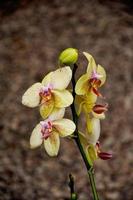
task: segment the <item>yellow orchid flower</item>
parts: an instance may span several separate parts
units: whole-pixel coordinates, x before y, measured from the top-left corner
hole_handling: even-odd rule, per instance
[[[80,132],[79,135],[80,140],[83,148],[88,160],[90,165],[92,166],[94,161],[97,159],[98,159],[97,148],[96,150],[96,145],[94,145],[90,143],[89,143],[84,134]]]
[[[88,160],[91,165],[93,165],[93,163],[98,157],[98,155],[96,145],[99,139],[100,135],[100,120],[95,118],[91,118],[93,119],[89,120],[88,125],[89,127],[86,133],[84,134],[80,132],[79,133],[79,137],[84,150],[86,154]]]
[[[88,160],[91,166],[92,164],[93,166],[93,162],[97,159],[100,158],[104,160],[108,160],[108,159],[112,158],[112,154],[111,153],[103,152],[101,150],[99,140],[98,142],[100,135],[100,120],[95,118],[92,118],[88,123],[89,128],[85,134],[84,134],[80,132],[79,133],[79,137],[84,150],[86,154]]]
[[[63,118],[65,110],[64,108],[60,109],[54,109],[54,110],[51,114],[46,120],[42,121],[38,124],[37,124],[32,133],[30,139],[30,144],[31,148],[35,148],[43,144],[46,151],[49,156],[56,156],[58,153],[60,145],[60,141],[59,136],[61,137],[65,137],[71,135],[75,130],[75,126],[74,122],[68,119]]]
[[[84,95],[88,93],[88,92],[92,92],[96,94],[98,96],[103,96],[98,92],[98,88],[102,86],[105,82],[106,78],[106,73],[103,67],[100,65],[98,64],[97,66],[94,59],[89,53],[83,52],[83,53],[89,62],[86,73],[80,77],[76,84],[75,90],[77,95]]]
[[[93,107],[94,106],[97,99],[97,96],[96,95],[92,93],[88,93],[87,95],[76,95],[75,102],[75,106],[77,114],[78,114],[79,116],[82,111],[86,113],[90,113],[92,111]]]
[[[40,113],[41,115],[44,119],[48,117],[55,107],[56,108],[60,108],[67,107],[72,104],[73,100],[73,97],[71,93],[67,90],[66,89],[69,84],[71,80],[72,74],[70,67],[66,66],[68,67],[63,67],[56,70],[47,74],[44,78],[41,83],[39,82],[32,85],[24,94],[22,98],[22,104],[26,105],[24,106],[33,107],[40,106]]]
[[[91,144],[95,145],[97,142],[100,136],[100,120],[96,118],[92,117],[94,118],[88,118],[87,124],[87,128],[86,137],[90,144]]]
[[[107,106],[108,106],[107,104],[103,105],[99,104],[96,104],[97,97],[98,96],[93,93],[90,93],[90,92],[86,95],[76,95],[75,102],[75,104],[77,115],[81,115],[79,114],[83,111],[85,114],[89,115],[87,114],[92,114],[94,118],[104,119],[105,117],[105,116],[104,112],[107,111]]]

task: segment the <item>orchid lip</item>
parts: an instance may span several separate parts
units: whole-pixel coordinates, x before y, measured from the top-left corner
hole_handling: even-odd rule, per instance
[[[94,70],[93,71],[91,77],[93,79],[98,79],[103,77],[103,76],[99,74]]]
[[[112,154],[111,153],[103,152],[98,152],[98,157],[104,160],[107,160],[112,158]]]
[[[51,84],[46,85],[48,86],[42,86],[41,91],[46,92],[50,89],[51,91],[53,89],[53,85]]]
[[[100,147],[100,143],[101,142],[97,141],[96,145],[98,157],[102,159],[103,160],[107,160],[112,158],[112,153],[104,152],[101,151]]]
[[[93,107],[93,111],[98,114],[102,114],[104,112],[108,110],[108,108],[107,110],[108,104],[102,105],[98,104]]]
[[[48,121],[44,120],[46,121],[41,121],[40,123],[41,127],[42,139],[46,139],[44,140],[49,139],[47,138],[51,135],[52,129],[52,122],[50,121]]]
[[[52,84],[48,84],[47,86],[42,86],[39,93],[40,94],[44,95],[50,92],[51,92],[51,91],[53,88]]]
[[[51,89],[52,91],[53,87],[51,84],[49,84],[46,86],[41,87],[39,94],[43,101],[44,102],[46,102],[50,100],[52,95]]]
[[[93,92],[95,94],[99,97],[104,98],[101,93],[96,89],[98,88],[92,87],[91,89]]]

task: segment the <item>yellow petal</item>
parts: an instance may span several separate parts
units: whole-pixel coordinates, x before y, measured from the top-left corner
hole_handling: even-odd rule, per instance
[[[34,107],[38,106],[40,102],[40,98],[39,93],[42,86],[42,84],[38,82],[38,83],[33,84],[24,94],[22,97],[22,104],[26,106],[31,107],[31,108]]]
[[[86,150],[87,159],[88,159],[90,164],[93,165],[93,162],[98,158],[96,149],[94,145],[89,145]]]
[[[88,116],[90,115],[86,115],[86,119],[87,127],[88,134],[91,135],[92,133],[92,128],[93,130],[92,124],[93,126],[92,121],[92,119]]]
[[[42,82],[43,86],[46,86],[51,83],[51,77],[53,73],[54,72],[50,72],[43,78]]]
[[[40,106],[40,115],[41,115],[43,119],[45,119],[50,115],[54,108],[54,100],[52,97],[50,100],[44,103]]]
[[[58,69],[52,73],[51,79],[51,83],[54,89],[63,90],[68,86],[71,80],[72,76],[72,69],[71,71],[70,67],[66,66],[68,67],[63,67]]]
[[[81,143],[85,153],[86,153],[87,159],[90,165],[92,166],[93,165],[93,161],[97,158],[97,153],[94,145],[90,144],[88,144],[88,140],[87,139],[83,133],[79,132],[79,136],[80,140]]]
[[[87,68],[87,72],[90,76],[92,72],[92,70],[96,70],[97,67],[94,59],[92,55],[86,52],[83,52],[83,53],[87,59],[89,63]]]
[[[41,127],[41,126],[39,123],[33,130],[30,138],[30,146],[31,148],[35,148],[41,145],[42,143]]]
[[[97,95],[93,94],[95,93],[90,92],[86,94],[88,95],[85,96],[85,98],[88,104],[90,104],[95,103],[97,99]]]
[[[73,97],[71,93],[67,90],[57,91],[59,90],[52,90],[53,96],[54,94],[55,107],[59,108],[66,107],[67,107],[72,104],[73,100]]]
[[[78,80],[75,87],[75,91],[77,95],[85,95],[89,90],[89,79],[88,74],[85,74],[81,76]]]
[[[65,112],[65,108],[54,108],[52,112],[48,118],[51,120],[49,121],[59,120],[57,119],[62,119],[64,116]]]
[[[101,81],[100,87],[101,86],[105,83],[106,79],[106,73],[104,68],[100,65],[98,65],[97,69],[97,73],[103,77],[99,78]]]
[[[74,132],[76,127],[75,126],[74,122],[68,119],[63,119],[65,118],[58,120],[57,120],[53,122],[53,125],[57,131],[58,131],[60,136],[63,137],[70,135]]]
[[[52,132],[49,138],[45,140],[44,141],[44,146],[46,151],[49,156],[57,156],[59,150],[60,144],[59,134],[55,131],[52,131]]]
[[[90,120],[90,124],[92,125],[90,125],[92,129],[91,132],[91,134],[88,134],[88,140],[90,144],[96,145],[97,142],[99,138],[100,134],[100,120],[95,118],[93,118]],[[89,121],[88,122],[89,124]]]
[[[94,93],[90,92],[88,94],[84,96],[85,102],[84,109],[86,113],[90,113],[92,110],[93,106],[94,106],[97,99],[97,97]]]
[[[75,100],[75,107],[77,115],[79,116],[83,109],[83,104],[84,106],[85,101],[83,97],[84,96],[80,96],[76,95]]]

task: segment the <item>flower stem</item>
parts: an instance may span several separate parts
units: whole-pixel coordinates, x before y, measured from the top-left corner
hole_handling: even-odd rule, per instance
[[[74,179],[72,175],[70,173],[69,178],[69,183],[70,191],[71,195],[70,200],[77,200],[78,198],[76,193],[75,192],[74,183]]]
[[[91,187],[93,194],[93,199],[95,200],[99,200],[98,193],[97,193],[95,181],[94,176],[94,170],[93,168],[89,163],[83,148],[79,138],[78,135],[78,118],[75,108],[74,101],[72,105],[71,104],[71,108],[73,119],[73,120],[76,126],[76,131],[75,129],[74,135],[78,137],[74,137],[76,143],[83,159],[88,173],[90,181]],[[76,86],[75,78],[75,74],[78,67],[77,64],[74,64],[72,78],[72,84],[73,90],[72,92],[74,100],[75,100],[75,95],[76,97],[75,90],[75,84]]]

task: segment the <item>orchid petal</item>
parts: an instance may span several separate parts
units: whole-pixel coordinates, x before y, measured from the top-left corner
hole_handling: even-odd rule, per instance
[[[98,157],[96,149],[94,145],[89,145],[86,149],[86,155],[88,160],[91,165],[93,165],[93,163]]]
[[[90,76],[93,70],[96,71],[97,66],[94,59],[92,55],[86,52],[83,52],[83,53],[88,61],[89,63],[87,68],[87,72]]]
[[[58,131],[60,136],[63,137],[70,135],[74,132],[76,127],[73,121],[69,120],[70,119],[66,119],[62,118],[64,119],[57,120],[53,122],[53,125],[57,131]]]
[[[42,143],[42,139],[41,135],[42,137],[41,132],[41,125],[40,124],[36,125],[37,126],[33,129],[30,139],[30,146],[31,148],[35,148],[41,145]]]
[[[50,84],[51,82],[51,77],[53,73],[54,72],[50,72],[43,78],[42,82],[43,86],[46,86]]]
[[[75,91],[77,95],[85,95],[89,90],[89,79],[88,74],[85,74],[81,76],[78,80],[75,87]]]
[[[70,82],[72,77],[72,69],[71,71],[70,67],[66,66],[68,67],[64,67],[60,68],[53,72],[52,76],[51,77],[51,84],[53,87],[53,89],[63,90],[66,89]]]
[[[38,106],[40,102],[40,99],[39,92],[42,86],[42,84],[38,82],[38,83],[33,84],[27,91],[26,89],[26,91],[22,97],[22,104],[24,105],[32,108]]]
[[[76,95],[75,100],[75,107],[77,115],[79,116],[83,109],[83,104],[84,106],[85,101],[83,97],[84,96],[80,96]]]
[[[92,125],[92,119],[88,116],[90,115],[86,115],[86,119],[87,127],[88,134],[91,135],[92,133],[93,126]]]
[[[58,154],[59,149],[60,145],[60,141],[58,132],[54,131],[52,131],[51,135],[45,140],[44,141],[44,146],[46,151],[48,155],[54,157],[52,156],[57,156]]]
[[[90,144],[96,145],[97,142],[99,138],[100,134],[100,120],[95,118],[93,118],[89,121],[88,119],[87,125],[88,123],[88,127],[90,122],[90,126],[91,134],[89,132],[88,137],[87,135]]]
[[[106,73],[104,68],[100,65],[98,65],[97,69],[97,73],[102,76],[98,79],[101,81],[100,87],[101,86],[105,83],[106,79]]]
[[[85,102],[84,109],[86,113],[90,113],[92,110],[93,106],[94,106],[97,99],[97,97],[94,93],[90,92],[85,96]]]
[[[54,100],[52,97],[49,101],[45,102],[40,105],[40,115],[41,115],[43,119],[45,119],[50,115],[54,108]]]
[[[51,120],[49,121],[54,121],[60,119],[62,119],[64,116],[65,112],[65,108],[54,108],[54,109],[48,118]]]
[[[97,95],[93,94],[95,93],[90,92],[88,93],[87,93],[86,97],[85,97],[88,104],[92,104],[93,103],[94,104],[95,103],[97,99]]]
[[[66,107],[67,107],[72,104],[73,100],[73,97],[71,93],[67,90],[61,90],[63,91],[56,90],[52,90],[52,92],[54,96],[55,103],[55,107],[59,108]]]

